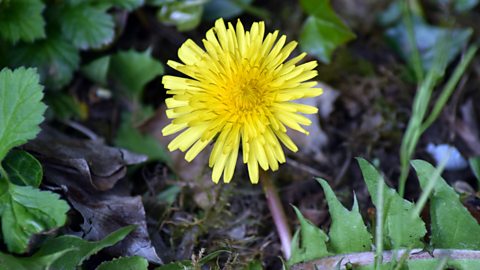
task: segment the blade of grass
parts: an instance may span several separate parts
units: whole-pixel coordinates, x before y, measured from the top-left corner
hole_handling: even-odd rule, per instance
[[[401,169],[399,181],[399,195],[403,197],[405,192],[405,186],[409,171],[409,162],[414,152],[422,133],[422,123],[425,117],[432,93],[434,88],[443,75],[447,64],[447,59],[444,52],[446,51],[448,41],[440,42],[439,48],[435,57],[433,65],[420,85],[414,98],[411,117],[404,135],[400,149],[400,155]]]
[[[475,55],[478,49],[479,48],[475,45],[470,46],[465,55],[461,61],[454,70],[453,75],[449,79],[447,83],[443,89],[427,119],[426,119],[422,125],[421,130],[422,133],[437,119],[441,111],[452,94],[456,86]]]
[[[448,154],[442,159],[440,163],[436,168],[434,172],[429,179],[425,189],[423,189],[419,199],[415,206],[414,210],[412,213],[412,217],[414,217],[419,216],[427,201],[437,181],[440,177],[450,156],[450,152],[448,152]]]
[[[382,265],[383,257],[383,235],[384,213],[384,183],[383,179],[379,179],[378,183],[377,192],[377,202],[376,217],[375,240],[375,244],[376,248],[375,253],[375,261],[374,265],[376,270],[380,270]]]
[[[436,270],[441,270],[445,269],[445,267],[448,261],[448,257],[446,256],[444,257],[442,257],[439,262],[435,269]]]
[[[406,27],[408,40],[412,49],[412,53],[409,61],[411,64],[416,78],[419,82],[423,80],[424,76],[423,68],[420,53],[417,46],[414,30],[414,25],[410,5],[410,1],[405,1],[403,5],[402,11],[403,15],[404,23]]]

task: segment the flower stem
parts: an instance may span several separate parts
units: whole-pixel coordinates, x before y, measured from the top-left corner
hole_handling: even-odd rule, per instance
[[[267,201],[268,206],[279,236],[281,242],[282,248],[283,253],[286,259],[290,259],[291,245],[292,238],[290,229],[283,206],[279,197],[278,192],[275,186],[272,181],[270,174],[260,169],[261,173],[261,181],[263,188]]]

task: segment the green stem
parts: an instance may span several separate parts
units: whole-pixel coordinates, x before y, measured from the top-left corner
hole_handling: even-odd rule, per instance
[[[379,179],[377,189],[376,216],[375,239],[375,245],[376,249],[375,254],[375,263],[374,261],[375,269],[377,270],[381,269],[381,266],[383,262],[383,241],[384,211],[384,181],[381,179]]]
[[[422,63],[421,56],[417,46],[414,29],[414,25],[412,16],[410,8],[410,2],[405,2],[402,10],[403,14],[404,21],[406,28],[408,41],[412,49],[411,57],[409,60],[412,64],[417,81],[422,81],[424,76],[423,68]]]
[[[425,131],[438,117],[441,111],[444,107],[464,73],[466,69],[475,56],[478,47],[474,45],[470,46],[461,62],[457,66],[453,74],[449,79],[443,90],[438,98],[436,103],[435,103],[434,107],[428,117],[424,122],[421,127],[421,133],[425,132]]]
[[[398,192],[401,197],[403,197],[405,193],[405,188],[406,182],[409,172],[410,166],[409,168],[408,161],[406,165],[405,166],[402,162],[401,169],[401,171],[399,179],[399,192]]]
[[[260,169],[261,173],[261,181],[263,188],[267,201],[268,206],[278,233],[281,243],[283,253],[286,259],[290,258],[292,236],[291,235],[291,231],[286,217],[284,208],[282,204],[276,188],[271,178],[270,174]]]

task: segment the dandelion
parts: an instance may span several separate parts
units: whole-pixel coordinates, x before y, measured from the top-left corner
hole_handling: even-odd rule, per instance
[[[163,76],[163,83],[171,97],[166,99],[167,115],[173,121],[162,130],[164,136],[181,132],[168,146],[170,152],[179,149],[186,153],[185,159],[191,162],[208,144],[215,142],[209,160],[209,166],[213,168],[212,179],[217,184],[223,173],[223,179],[227,184],[232,179],[240,149],[242,150],[243,162],[247,164],[251,183],[258,183],[259,169],[275,171],[285,160],[282,144],[291,151],[298,151],[297,147],[287,134],[287,127],[308,135],[303,126],[311,125],[311,121],[301,114],[315,114],[318,108],[293,102],[298,99],[318,96],[322,93],[321,89],[315,88],[316,82],[310,80],[316,76],[316,61],[298,64],[307,54],[303,53],[287,60],[297,44],[293,41],[286,44],[286,35],[281,36],[278,40],[278,31],[265,35],[265,22],[255,22],[247,32],[239,20],[235,27],[230,23],[226,26],[222,18],[215,22],[215,26],[207,32],[203,44],[205,49],[201,48],[191,40],[187,40],[179,49],[178,56],[183,63],[168,61],[167,65],[189,77]]]

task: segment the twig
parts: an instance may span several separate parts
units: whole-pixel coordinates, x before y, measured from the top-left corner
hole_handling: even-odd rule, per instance
[[[304,263],[296,264],[291,267],[291,270],[317,270],[346,269],[346,264],[352,264],[356,266],[362,266],[373,265],[375,258],[375,252],[362,252],[360,253],[355,253],[340,255],[325,257],[321,259],[311,261]],[[403,256],[405,252],[409,252],[408,260],[423,260],[447,257],[454,260],[465,259],[480,259],[480,251],[476,250],[441,249],[434,250],[433,254],[421,249],[407,250],[403,249],[401,250],[383,251],[383,263],[391,262],[395,258]],[[335,267],[340,264],[340,269]]]

